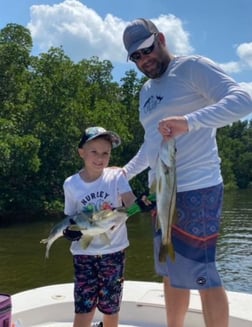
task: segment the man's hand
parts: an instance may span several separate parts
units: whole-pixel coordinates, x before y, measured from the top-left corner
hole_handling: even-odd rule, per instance
[[[83,234],[82,235],[81,231],[77,231],[71,230],[68,228],[72,225],[75,225],[76,224],[74,220],[72,219],[69,220],[70,224],[67,228],[63,230],[63,235],[67,240],[72,241],[77,241],[81,238]]]
[[[186,133],[189,131],[188,124],[188,123],[185,117],[181,116],[175,116],[171,117],[165,118],[159,121],[158,129],[159,131],[162,135],[165,140],[168,140],[175,137]]]

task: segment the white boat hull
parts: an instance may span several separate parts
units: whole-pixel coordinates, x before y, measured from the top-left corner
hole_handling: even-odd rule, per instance
[[[54,327],[68,327],[72,326],[74,313],[73,298],[73,283],[53,285],[37,288],[12,295],[12,322],[25,327],[35,326]],[[151,282],[125,281],[123,299],[120,314],[120,327],[167,327],[166,321],[164,300],[162,283]],[[252,327],[252,294],[233,292],[228,292],[228,296],[230,309],[230,327]],[[200,327],[204,326],[200,300],[199,296],[197,291],[192,291],[189,309],[187,314],[185,327]],[[100,321],[103,315],[96,310],[95,320]]]

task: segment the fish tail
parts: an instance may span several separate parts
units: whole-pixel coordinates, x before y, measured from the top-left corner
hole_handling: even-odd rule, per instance
[[[82,248],[85,249],[87,248],[93,239],[93,238],[94,237],[90,236],[85,235],[83,239],[82,237],[80,240]]]
[[[167,253],[167,246],[166,244],[162,244],[160,245],[159,256],[159,262],[164,262],[166,261]]]
[[[173,262],[174,262],[175,258],[175,253],[174,248],[172,243],[168,243],[170,244],[161,244],[159,252],[159,262],[165,262],[167,257],[168,254]]]
[[[47,248],[46,247],[45,259],[49,259],[49,250],[51,249]]]

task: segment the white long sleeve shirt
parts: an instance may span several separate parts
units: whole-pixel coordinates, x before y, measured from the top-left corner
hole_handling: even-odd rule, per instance
[[[237,121],[252,112],[252,99],[235,81],[220,69],[217,65],[207,58],[196,56],[183,56],[173,58],[166,71],[160,78],[147,80],[140,93],[139,117],[145,131],[144,142],[136,155],[124,168],[128,178],[130,179],[150,166],[149,179],[150,186],[154,178],[156,161],[162,137],[157,128],[159,121],[170,116],[184,116],[188,122],[189,132],[176,138],[177,155],[176,153],[177,185],[178,192],[203,188],[219,184],[222,180],[216,138],[216,129]]]

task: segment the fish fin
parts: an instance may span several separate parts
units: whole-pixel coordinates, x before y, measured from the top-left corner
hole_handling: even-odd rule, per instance
[[[118,207],[114,209],[113,208],[113,212],[122,212],[127,213],[127,209],[123,206],[119,207]]]
[[[110,244],[111,242],[111,241],[107,234],[106,233],[102,233],[101,235],[100,233],[100,237],[105,244]]]
[[[106,209],[98,211],[94,213],[93,213],[92,217],[92,221],[98,221],[109,218],[111,216],[113,216],[113,211],[110,209]]]
[[[167,257],[167,255],[169,255],[172,262],[173,261],[174,263],[175,257],[175,253],[174,248],[172,243],[168,243],[170,244],[161,244],[160,246],[159,257],[159,261],[161,262],[165,262]]]
[[[83,229],[81,227],[76,224],[71,224],[73,225],[69,225],[68,228],[69,230],[74,231],[80,231]]]
[[[49,259],[49,249],[47,249],[45,255],[45,259]]]
[[[40,243],[45,244],[48,242],[48,239],[41,239]]]
[[[85,249],[89,246],[93,239],[93,236],[86,236],[86,235],[80,239],[81,245],[83,249]],[[99,236],[103,241],[106,244],[110,244],[111,242],[107,234],[105,233],[100,234]]]
[[[80,239],[80,240],[82,248],[85,249],[88,247],[93,239],[93,237],[91,236],[85,236]]]
[[[160,245],[159,256],[159,262],[164,262],[166,261],[167,253],[167,244],[162,244]]]
[[[150,187],[150,192],[151,194],[155,194],[156,192],[157,185],[155,184],[157,183],[156,180],[156,178],[152,183]]]
[[[155,219],[155,231],[158,231],[161,227],[158,217]]]
[[[156,192],[160,194],[161,192],[162,182],[161,177],[158,182],[157,180],[157,188],[158,192]]]

